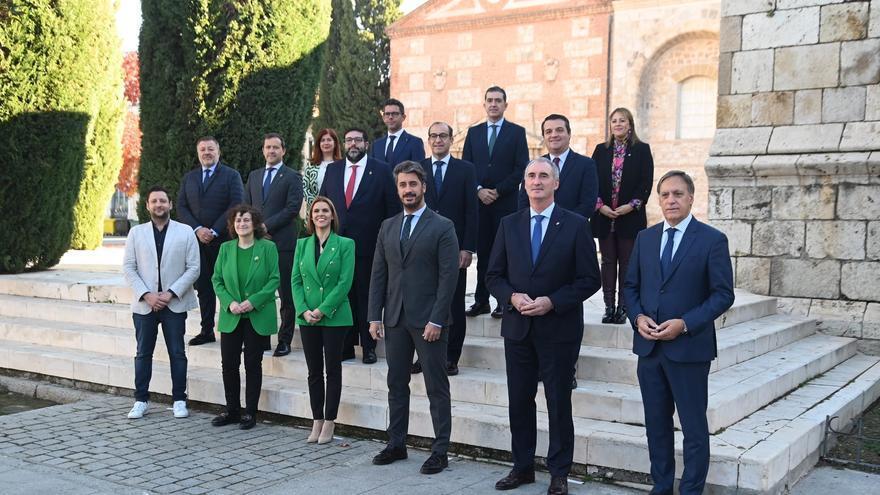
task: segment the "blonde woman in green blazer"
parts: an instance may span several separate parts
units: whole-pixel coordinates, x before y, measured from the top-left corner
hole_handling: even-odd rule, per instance
[[[277,332],[277,314],[275,300],[275,293],[279,286],[278,252],[274,243],[264,238],[265,230],[260,212],[248,205],[241,204],[230,210],[228,218],[228,230],[234,239],[222,243],[215,266],[212,282],[220,303],[218,327],[221,337],[222,373],[227,406],[227,410],[212,420],[214,427],[237,423],[242,430],[255,427],[262,380],[262,361],[265,338]],[[242,347],[246,374],[245,411],[241,415],[240,406],[240,368]]]
[[[306,442],[322,444],[332,441],[341,394],[342,380],[341,362],[345,337],[353,323],[348,294],[353,281],[355,248],[353,240],[337,235],[339,222],[333,202],[324,196],[317,196],[312,203],[307,220],[307,229],[311,236],[297,240],[291,284],[304,352],[308,369],[308,384],[310,400],[314,421],[312,431]],[[323,367],[326,361],[326,393]]]

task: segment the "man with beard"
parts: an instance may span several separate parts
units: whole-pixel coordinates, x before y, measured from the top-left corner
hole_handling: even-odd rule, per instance
[[[451,303],[459,275],[459,245],[452,221],[433,212],[425,203],[426,175],[421,165],[413,161],[403,161],[394,170],[397,193],[405,211],[383,222],[378,236],[372,267],[369,303],[370,334],[375,339],[385,339],[388,368],[387,380],[389,408],[388,446],[373,458],[373,464],[385,465],[408,457],[405,442],[408,431],[410,366],[415,350],[422,365],[435,436],[431,454],[420,469],[423,474],[436,474],[448,467],[447,453],[451,429],[451,405],[446,365]]]
[[[149,388],[152,372],[152,358],[158,334],[158,327],[161,322],[166,347],[169,355],[172,386],[173,412],[175,418],[187,418],[186,393],[187,359],[185,354],[184,337],[187,312],[197,306],[193,285],[200,271],[198,242],[187,225],[170,220],[171,201],[168,192],[163,187],[153,186],[147,193],[145,205],[152,221],[133,227],[126,240],[123,267],[125,279],[132,290],[133,298],[131,305],[137,345],[135,361],[135,403],[128,415],[130,419],[141,419],[149,408]]]
[[[362,359],[365,364],[376,363],[375,340],[370,336],[367,313],[370,290],[371,267],[378,233],[382,221],[398,213],[401,208],[395,190],[394,181],[388,164],[367,157],[368,137],[366,130],[351,127],[344,135],[345,158],[328,165],[320,195],[330,198],[336,207],[339,218],[339,235],[355,240],[355,268],[352,286],[349,295],[354,321],[352,331],[346,340],[342,359],[351,359],[355,358],[354,347],[359,338],[362,349]]]

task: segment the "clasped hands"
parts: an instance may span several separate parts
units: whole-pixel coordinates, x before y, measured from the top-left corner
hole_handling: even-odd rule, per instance
[[[428,342],[434,342],[440,339],[441,332],[442,328],[435,325],[429,322],[426,325],[422,335],[423,339]],[[370,334],[374,340],[379,340],[383,339],[385,334],[384,325],[380,322],[371,322],[369,328]]]
[[[316,325],[323,318],[324,314],[318,309],[312,310],[307,310],[303,312],[303,318],[311,325]]]
[[[197,239],[203,244],[210,244],[215,237],[214,233],[209,229],[205,227],[200,227],[196,232]]]
[[[670,319],[658,325],[652,318],[641,314],[637,319],[636,324],[639,334],[644,338],[648,340],[661,340],[668,341],[676,338],[681,335],[685,327],[685,323],[683,319]]]
[[[230,303],[229,308],[230,312],[234,314],[243,314],[254,310],[253,306],[248,299],[240,303],[235,301]]]
[[[173,297],[173,293],[169,291],[164,291],[160,292],[149,292],[143,295],[143,299],[151,308],[153,312],[157,312],[167,307],[167,306]]]
[[[615,209],[611,209],[608,205],[604,205],[598,210],[601,214],[612,219],[616,219],[620,216],[625,215],[631,213],[635,209],[629,204],[624,204]]]
[[[479,200],[485,205],[490,205],[498,199],[499,195],[496,189],[490,189],[485,187],[478,190],[477,193]]]
[[[514,308],[521,314],[525,316],[542,316],[554,308],[553,304],[549,297],[545,296],[540,296],[534,299],[523,293],[515,293],[511,296],[510,301]]]

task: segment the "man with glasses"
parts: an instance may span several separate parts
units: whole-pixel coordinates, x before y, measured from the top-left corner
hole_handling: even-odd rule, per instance
[[[410,160],[419,162],[425,158],[424,144],[421,138],[408,134],[402,127],[406,117],[403,103],[396,99],[391,98],[384,102],[382,108],[383,119],[388,131],[386,135],[374,142],[369,154],[370,158],[386,162],[392,167],[403,161]]]
[[[355,240],[355,271],[349,298],[355,323],[346,340],[343,352],[343,360],[355,358],[354,346],[359,340],[362,347],[362,359],[365,364],[376,363],[375,342],[370,334],[367,314],[372,261],[378,234],[382,221],[397,214],[401,208],[390,166],[383,161],[366,157],[369,144],[367,132],[359,128],[351,128],[344,133],[345,158],[329,165],[319,194],[331,199],[336,207],[339,219],[339,234]]]

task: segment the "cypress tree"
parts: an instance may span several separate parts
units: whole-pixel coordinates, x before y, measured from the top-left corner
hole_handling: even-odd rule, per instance
[[[140,40],[142,149],[140,187],[142,191],[158,183],[176,193],[181,177],[196,163],[195,142],[199,135],[213,134],[220,142],[222,160],[244,174],[264,164],[261,152],[262,135],[268,132],[280,132],[287,140],[287,163],[297,169],[301,165],[299,157],[312,112],[323,54],[322,46],[329,29],[330,8],[328,0],[270,0],[181,2],[177,0],[145,0],[142,4],[143,21]]]

